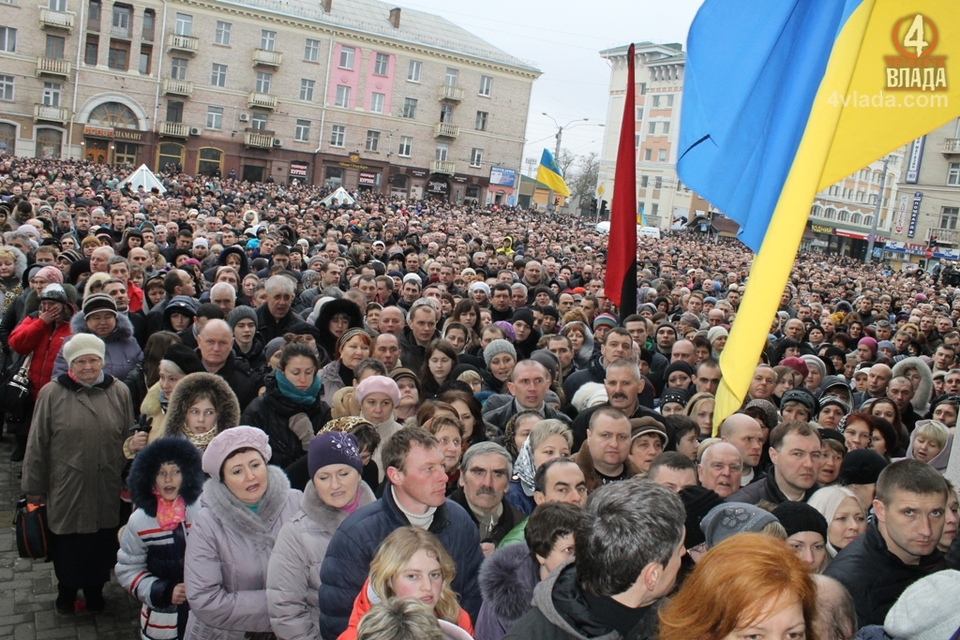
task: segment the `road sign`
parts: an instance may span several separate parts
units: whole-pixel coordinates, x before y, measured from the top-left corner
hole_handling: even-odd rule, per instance
[[[924,256],[928,259],[932,258],[934,253],[932,248],[928,247],[925,252]]]
[[[602,185],[600,185],[599,187],[598,185],[597,192],[598,196],[602,196],[603,192],[604,194],[604,189]]]

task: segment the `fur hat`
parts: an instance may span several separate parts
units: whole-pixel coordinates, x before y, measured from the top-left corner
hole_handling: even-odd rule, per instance
[[[168,347],[162,359],[170,362],[175,365],[186,375],[205,371],[202,362],[196,352],[180,342],[176,342]]]
[[[93,334],[87,333],[82,333],[72,336],[63,346],[63,354],[68,366],[77,358],[84,355],[95,355],[101,358],[101,361],[105,356],[105,344],[100,338]]]
[[[179,494],[187,504],[193,504],[200,497],[205,479],[201,466],[201,456],[199,450],[184,438],[159,438],[138,453],[134,459],[127,479],[132,503],[152,517],[156,517],[157,501],[153,493],[157,473],[164,463],[174,463],[179,467],[182,479]]]

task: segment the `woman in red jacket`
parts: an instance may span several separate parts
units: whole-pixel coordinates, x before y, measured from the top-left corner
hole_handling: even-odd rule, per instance
[[[72,335],[70,321],[76,309],[63,286],[57,283],[50,283],[41,291],[39,298],[39,310],[26,316],[10,335],[9,344],[12,350],[24,357],[32,356],[28,372],[31,400],[35,401],[40,389],[51,380],[54,363],[64,341]],[[11,421],[11,415],[8,410],[7,418],[11,425],[17,425],[16,446],[11,457],[14,461],[22,460],[26,449],[27,437],[31,421],[32,405],[21,412],[23,420]]]
[[[443,626],[450,624],[455,625],[473,635],[473,629],[469,615],[459,606],[456,595],[450,587],[457,571],[454,561],[434,534],[418,527],[402,527],[392,532],[381,544],[370,566],[370,574],[354,604],[347,629],[339,636],[338,640],[356,640],[358,626],[361,619],[374,605],[393,597],[416,598],[433,610]]]

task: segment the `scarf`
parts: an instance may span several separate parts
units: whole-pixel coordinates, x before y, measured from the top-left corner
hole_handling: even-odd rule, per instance
[[[310,387],[305,390],[297,389],[284,375],[279,369],[275,372],[275,377],[279,391],[286,398],[300,405],[311,405],[315,403],[321,388],[321,382],[319,376],[315,375]]]
[[[532,450],[528,438],[521,448],[514,466],[514,472],[520,481],[522,490],[527,497],[533,496],[534,492],[534,480],[536,471],[534,464]]]
[[[91,388],[104,382],[105,376],[104,371],[103,373],[102,369],[98,377],[94,382],[90,384],[83,382],[77,378],[71,370],[68,370],[67,373],[70,379],[82,386],[86,388]]]
[[[359,489],[358,490],[355,499],[349,504],[342,507],[342,510],[347,513],[350,514],[354,513],[359,507],[360,503],[361,493]]]
[[[190,431],[186,425],[184,425],[183,432],[184,437],[199,450],[203,452],[215,436],[219,434],[219,429],[215,427],[201,434],[197,434]]]
[[[166,414],[167,412],[169,400],[166,396],[162,388],[159,389],[157,397],[163,414]]]
[[[153,493],[157,499],[157,508],[156,517],[159,527],[165,531],[170,531],[176,529],[180,524],[186,520],[186,506],[183,497],[178,495],[175,500],[169,501],[163,499],[155,487]]]
[[[353,370],[349,368],[340,359],[338,366],[338,374],[345,387],[353,386],[354,375]]]

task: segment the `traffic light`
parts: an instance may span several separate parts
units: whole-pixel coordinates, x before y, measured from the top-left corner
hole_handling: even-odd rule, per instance
[[[605,200],[601,200],[600,206],[600,210],[599,214],[601,218],[602,217],[606,214],[607,210],[607,204],[608,206],[607,200],[603,199]]]

